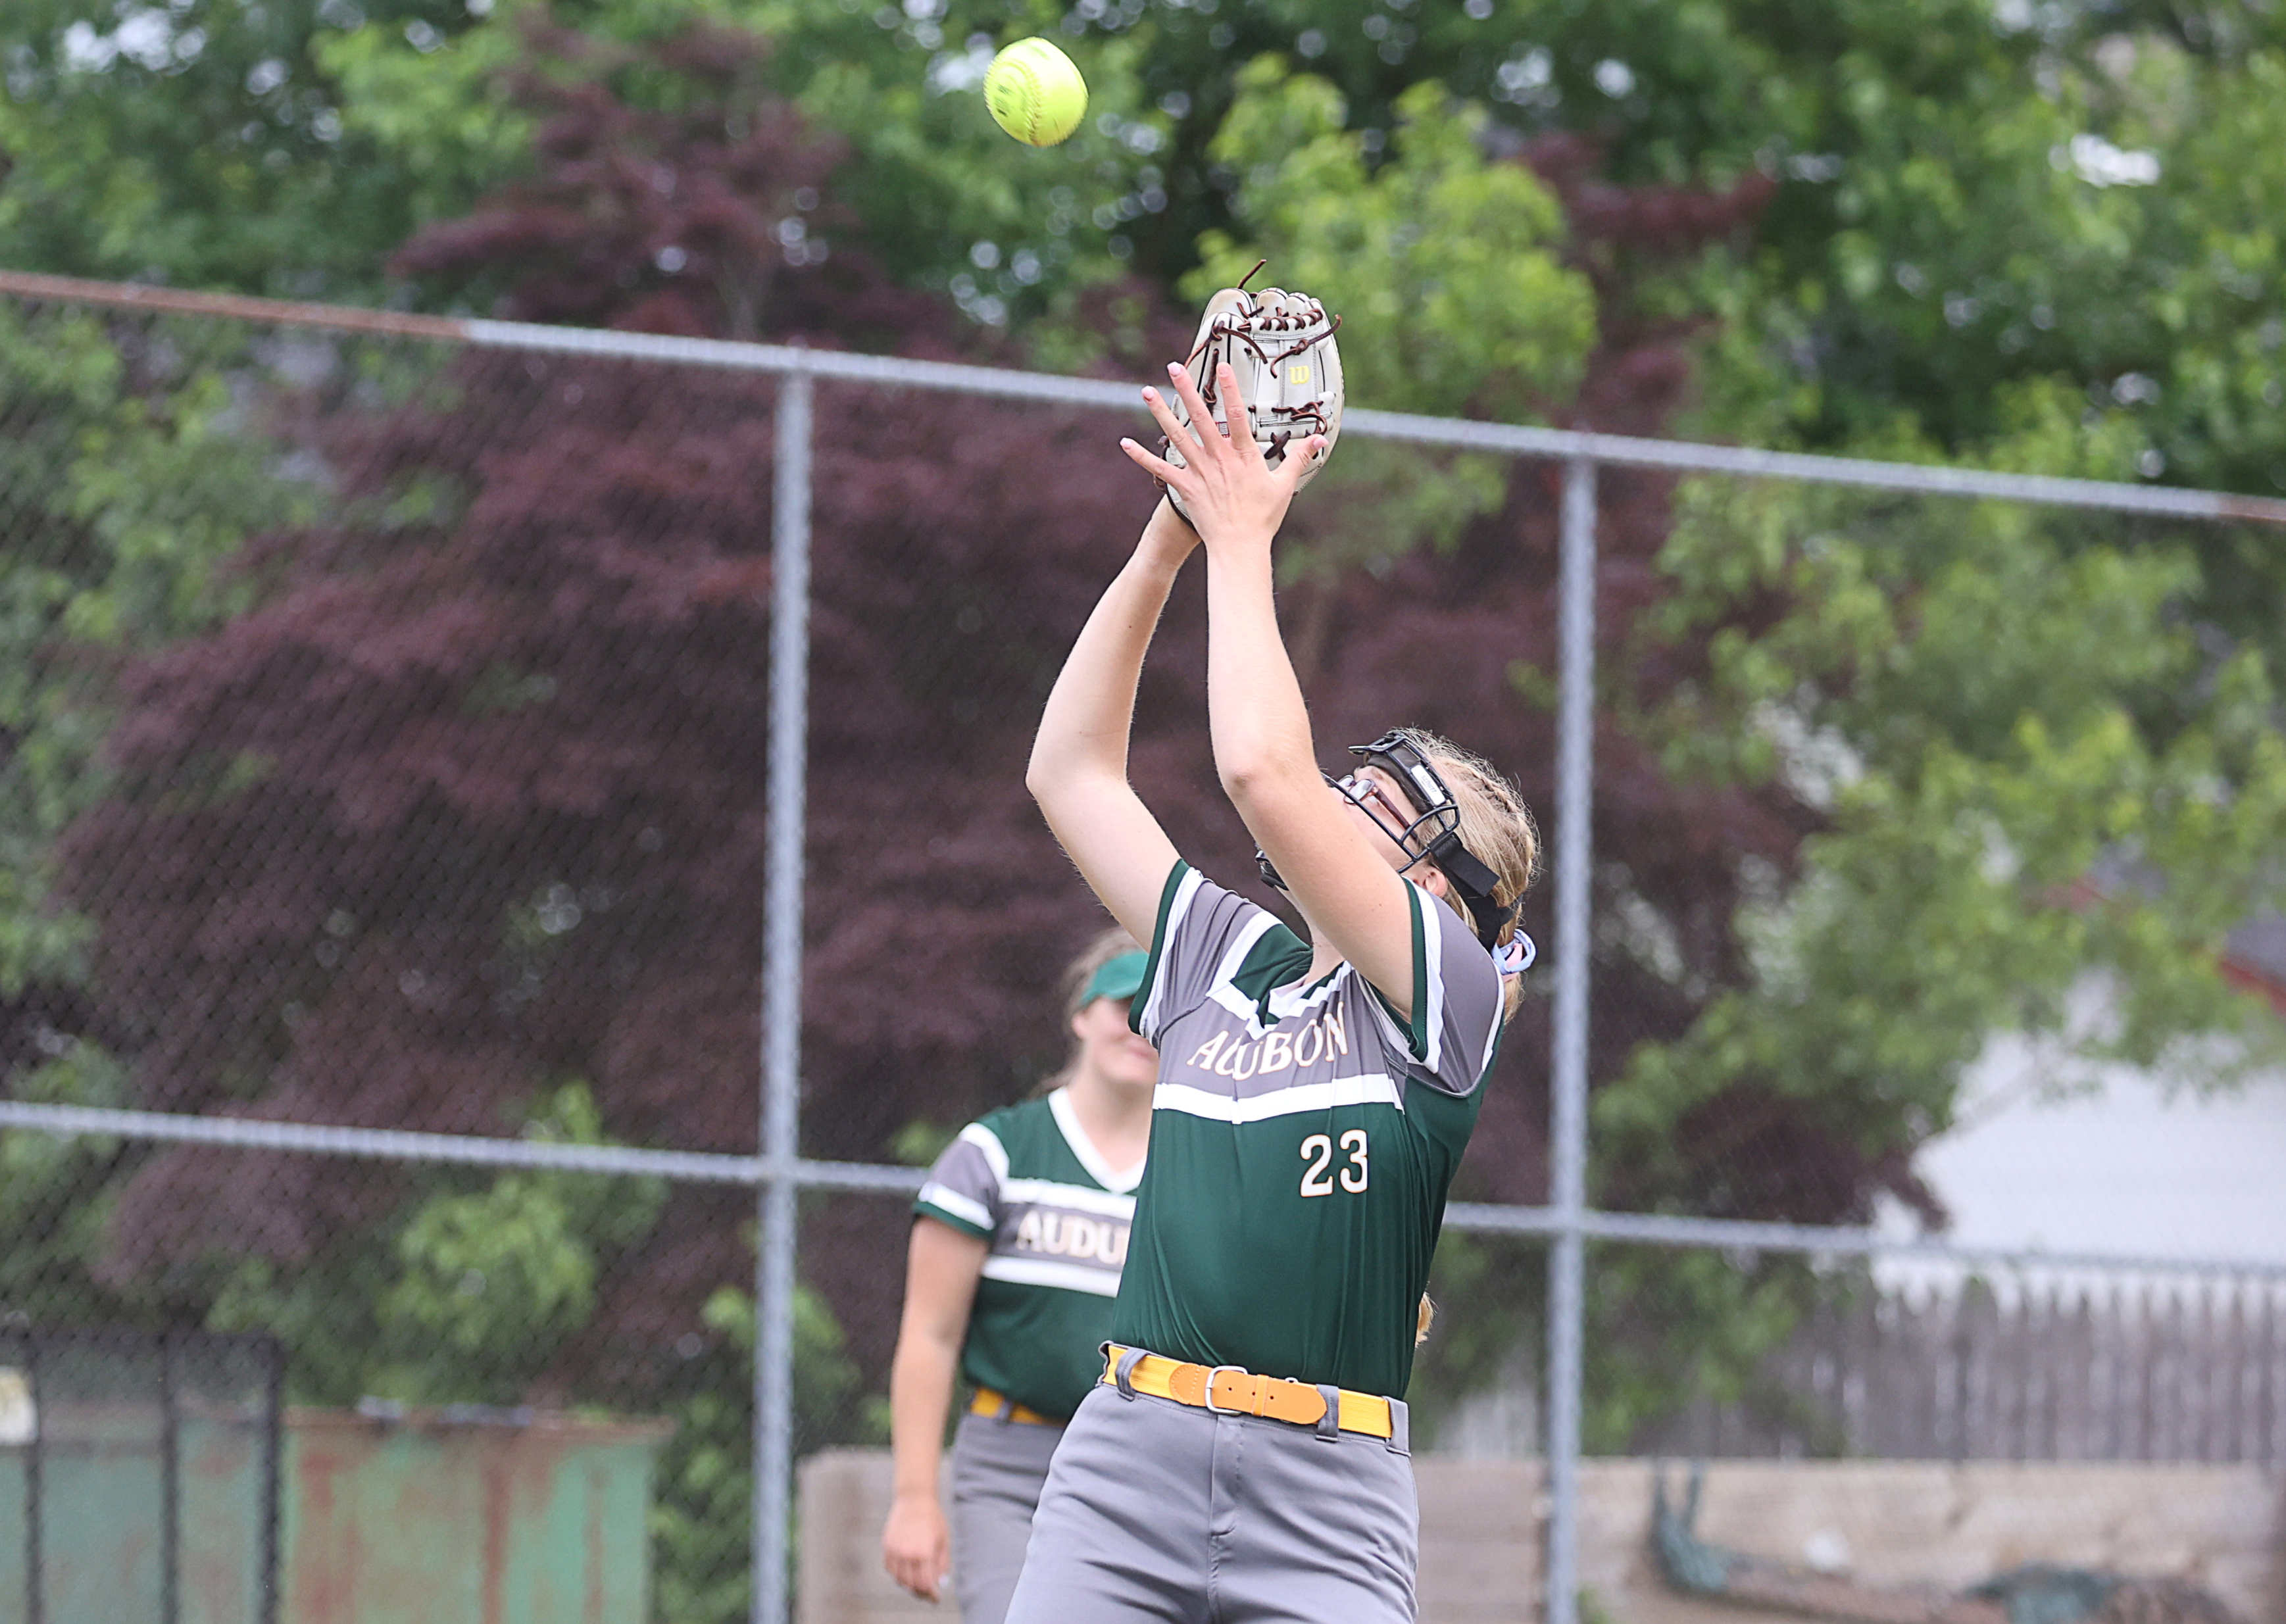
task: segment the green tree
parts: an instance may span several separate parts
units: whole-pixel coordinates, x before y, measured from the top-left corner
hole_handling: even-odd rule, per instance
[[[22,1000],[35,986],[74,978],[84,924],[49,908],[48,863],[54,837],[102,791],[101,743],[114,712],[105,674],[124,658],[221,620],[245,597],[218,570],[253,530],[306,513],[311,493],[274,477],[239,430],[227,378],[244,355],[196,352],[207,335],[192,327],[155,328],[135,351],[122,351],[95,317],[51,306],[0,309],[0,477],[8,517],[0,572],[0,999]]]
[[[409,1404],[520,1403],[549,1388],[589,1403],[604,1397],[566,1387],[559,1368],[593,1318],[605,1278],[656,1227],[667,1197],[659,1180],[525,1170],[485,1175],[435,1167],[367,1181],[368,1220],[296,1259],[177,1254],[174,1274],[205,1276],[210,1328],[274,1330],[289,1344],[293,1391],[304,1401],[344,1406],[368,1396]],[[538,1143],[607,1143],[589,1089],[568,1083],[531,1101],[519,1134]],[[240,1176],[258,1179],[276,1164],[257,1159]]]
[[[2134,525],[2065,519],[2005,506],[1886,501],[1709,483],[1688,490],[1665,561],[1677,587],[1661,631],[1708,647],[1705,675],[1640,720],[1678,775],[1784,782],[1819,819],[1791,871],[1763,870],[1732,921],[1746,973],[1714,997],[1680,1039],[1636,1045],[1595,1100],[1590,1139],[1597,1196],[1617,1206],[1737,1217],[1827,1205],[1833,1193],[1786,1183],[1768,1143],[1772,1108],[1786,1101],[1870,1172],[1896,1167],[1955,1120],[1960,1079],[1995,1032],[2015,1032],[2039,1044],[2050,1087],[2067,1088],[2108,1061],[2148,1068],[2187,1087],[2219,1088],[2286,1057],[2286,1031],[2268,1005],[2222,974],[2225,938],[2252,912],[2286,903],[2286,753],[2268,663],[2252,647],[2225,647],[2191,614],[2203,589],[2195,544],[2164,545]],[[1611,1248],[1597,1254],[1591,1444],[1617,1449],[1680,1392],[1735,1399],[1814,1298],[1853,1288],[1788,1264]],[[2124,423],[2091,437],[2054,398],[2002,460],[2113,473],[2136,437]],[[1706,974],[1655,913],[1630,949],[1683,983]],[[1749,634],[1774,600],[1786,610]]]
[[[1565,229],[1557,201],[1526,168],[1489,160],[1482,146],[1487,118],[1481,108],[1453,102],[1441,84],[1428,81],[1407,91],[1383,162],[1370,162],[1360,137],[1344,128],[1344,106],[1332,85],[1312,75],[1291,75],[1276,59],[1263,59],[1239,75],[1240,96],[1210,151],[1224,162],[1252,164],[1234,204],[1248,239],[1210,231],[1202,241],[1202,264],[1186,286],[1194,297],[1236,280],[1255,257],[1272,257],[1279,274],[1323,295],[1351,325],[1343,359],[1361,395],[1393,410],[1514,421],[1543,415],[1576,389],[1594,334],[1594,294],[1585,277],[1562,262]]]
[[[1846,498],[1795,488],[1703,483],[1690,489],[1663,561],[1678,589],[1662,609],[1662,635],[1706,643],[1707,670],[1644,721],[1675,773],[1782,781],[1822,819],[1788,884],[1776,876],[1736,920],[1752,975],[1713,1001],[1683,1042],[1644,1048],[1597,1107],[1597,1146],[1614,1196],[1646,1195],[1666,1169],[1705,1153],[1676,1123],[1747,1074],[1791,1098],[1828,1098],[1871,1159],[1949,1125],[1959,1076],[1994,1030],[2015,1030],[2057,1045],[2060,1064],[2125,1061],[2214,1085],[2281,1058],[2282,1029],[2262,1000],[2232,986],[2219,971],[2224,937],[2286,885],[2286,754],[2268,664],[2256,648],[2218,648],[2187,611],[2201,586],[2195,550],[2129,524],[2058,517],[2015,506]],[[2000,457],[2095,474],[2116,471],[2134,436],[2124,424],[2091,436],[2052,390],[2019,402],[2026,425]],[[2106,1015],[2092,1021],[2069,998],[2093,975],[2109,989]],[[1749,636],[1737,619],[1776,598],[1786,610]],[[1691,1210],[1722,1210],[1724,1196],[1705,1188]]]
[[[659,1617],[703,1624],[732,1624],[751,1615],[748,1543],[752,1528],[751,1382],[741,1387],[734,1381],[717,1384],[677,1412],[678,1431],[661,1462],[661,1493],[651,1516],[660,1573],[656,1611]],[[861,1395],[862,1376],[841,1328],[822,1296],[807,1285],[796,1288],[793,1330],[793,1390],[797,1448],[839,1442],[882,1443],[887,1439],[887,1400]],[[723,1288],[710,1298],[704,1313],[736,1376],[750,1372],[754,1348],[753,1298],[738,1288]]]
[[[346,130],[337,85],[311,47],[322,35],[354,27],[389,30],[432,52],[473,20],[453,0],[275,0],[261,5],[201,0],[160,7],[58,0],[25,0],[0,20],[8,92],[0,101],[0,146],[9,167],[0,194],[0,262],[17,268],[371,301],[382,293],[385,255],[418,223],[410,208],[434,194],[385,148]]]
[[[1406,92],[1383,162],[1373,163],[1334,86],[1266,56],[1238,75],[1239,94],[1209,154],[1244,175],[1232,207],[1237,233],[1210,230],[1183,290],[1195,301],[1246,276],[1257,259],[1269,262],[1258,281],[1305,289],[1340,314],[1344,384],[1352,398],[1386,409],[1510,421],[1541,419],[1565,407],[1577,389],[1596,332],[1595,294],[1586,277],[1564,262],[1565,225],[1555,199],[1526,168],[1487,158],[1483,109],[1452,101],[1440,83],[1427,81]],[[1505,463],[1486,456],[1427,454],[1416,447],[1352,441],[1321,477],[1328,488],[1305,513],[1320,515],[1311,544],[1290,554],[1289,564],[1324,572],[1346,563],[1383,561],[1424,542],[1449,547],[1463,524],[1499,505],[1507,488]]]

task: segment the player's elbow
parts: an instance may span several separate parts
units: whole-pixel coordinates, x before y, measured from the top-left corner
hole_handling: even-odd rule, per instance
[[[1282,764],[1266,739],[1247,737],[1248,729],[1230,729],[1218,732],[1214,738],[1214,758],[1220,786],[1235,805],[1243,806],[1248,800],[1260,796],[1284,775]]]
[[[1025,776],[1025,785],[1052,830],[1064,841],[1093,825],[1104,807],[1115,800],[1132,800],[1132,791],[1122,773],[1036,753]]]
[[[1044,812],[1052,813],[1056,807],[1069,800],[1080,789],[1084,774],[1068,761],[1060,759],[1054,753],[1035,750],[1028,765],[1024,781],[1027,791]]]
[[[1272,809],[1292,800],[1297,793],[1318,788],[1318,775],[1305,764],[1300,769],[1270,751],[1238,750],[1217,752],[1218,776],[1225,794],[1242,815]]]
[[[1265,779],[1264,770],[1257,761],[1230,762],[1218,760],[1218,775],[1221,788],[1234,807],[1243,813],[1258,800]]]
[[[968,1327],[968,1315],[940,1313],[909,1328],[916,1357],[926,1359],[934,1366],[950,1366],[956,1363],[965,1344]]]
[[[1044,807],[1071,782],[1075,773],[1071,749],[1043,730],[1036,738],[1029,758],[1024,780],[1026,790]]]

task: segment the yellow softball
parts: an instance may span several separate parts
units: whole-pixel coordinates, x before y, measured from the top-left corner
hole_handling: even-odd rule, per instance
[[[1052,42],[1035,36],[1016,42],[999,51],[989,67],[982,84],[985,100],[993,118],[1003,130],[1021,141],[1037,146],[1052,146],[1068,138],[1078,126],[1084,113],[1088,94],[1084,78],[1068,57]]]

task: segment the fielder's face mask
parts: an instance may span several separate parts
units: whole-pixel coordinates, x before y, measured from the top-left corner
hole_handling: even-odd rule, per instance
[[[1354,776],[1328,781],[1342,794],[1383,826],[1409,860],[1398,871],[1404,874],[1424,863],[1435,863],[1454,889],[1484,945],[1493,948],[1502,927],[1517,917],[1522,903],[1504,908],[1493,900],[1498,879],[1494,871],[1467,849],[1458,833],[1459,805],[1433,764],[1402,731],[1393,730],[1368,745],[1349,746],[1361,763],[1379,769],[1398,785],[1408,806],[1395,808],[1375,782]],[[1282,890],[1286,888],[1266,855],[1257,853],[1257,863],[1265,881]]]

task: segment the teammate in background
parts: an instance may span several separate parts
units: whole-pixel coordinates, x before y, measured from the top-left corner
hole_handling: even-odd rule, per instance
[[[883,1539],[886,1568],[907,1589],[934,1602],[950,1567],[964,1624],[1001,1624],[1021,1564],[1034,1508],[1064,1423],[1095,1382],[1127,1247],[1133,1201],[1148,1139],[1156,1052],[1130,1029],[1130,1001],[1140,982],[1147,958],[1123,928],[1104,933],[1067,971],[1065,1009],[1076,1044],[1067,1066],[1032,1100],[991,1113],[965,1128],[933,1166],[917,1201],[910,1242],[906,1296],[891,1381],[895,1499]],[[976,1390],[953,1444],[951,1527],[938,1500],[939,1459],[957,1369]]]
[[[1359,747],[1349,776],[1330,784],[1318,766],[1305,704],[1274,617],[1271,548],[1299,474],[1323,445],[1313,437],[1271,469],[1249,433],[1223,434],[1186,373],[1169,368],[1198,436],[1151,390],[1144,398],[1186,468],[1122,441],[1130,457],[1181,495],[1195,532],[1163,501],[1077,639],[1044,709],[1027,779],[1058,840],[1115,918],[1152,946],[1133,1020],[1161,1052],[1148,1160],[1105,1366],[1066,1431],[1044,1491],[1008,1624],[1413,1620],[1418,1521],[1405,1402],[1420,1304],[1450,1182],[1475,1123],[1484,1079],[1531,953],[1517,917],[1538,855],[1531,817],[1510,784],[1478,760],[1430,735],[1402,730]],[[1309,930],[1308,941],[1187,866],[1127,782],[1128,735],[1140,666],[1175,576],[1195,545],[1207,556],[1209,727],[1221,784]],[[1239,423],[1238,380],[1221,366],[1217,388]]]

